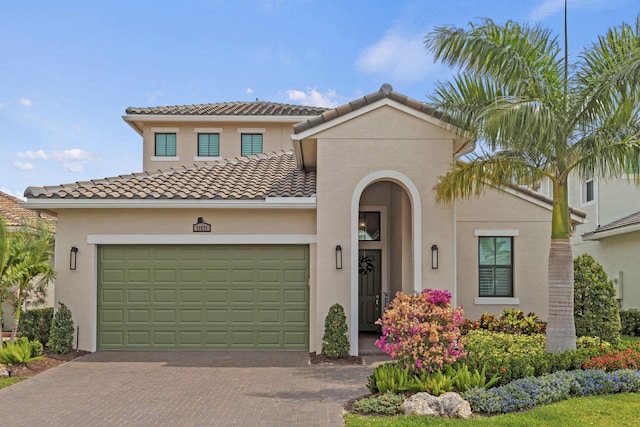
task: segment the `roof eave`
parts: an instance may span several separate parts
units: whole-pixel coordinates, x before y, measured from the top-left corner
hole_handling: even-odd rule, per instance
[[[88,199],[52,199],[30,198],[24,203],[24,207],[33,210],[46,210],[54,212],[60,209],[91,209],[95,208],[108,209],[135,209],[146,208],[187,209],[196,208],[229,209],[316,209],[316,196],[310,197],[268,197],[264,199],[241,200],[235,199],[224,199],[220,200],[202,199]]]
[[[315,115],[178,115],[156,114],[129,114],[122,116],[125,121],[130,122],[257,122],[280,123],[295,123],[315,117]]]
[[[640,224],[633,224],[608,230],[598,231],[594,231],[586,233],[582,235],[582,239],[588,241],[597,241],[606,238],[626,234],[634,232],[640,231]]]

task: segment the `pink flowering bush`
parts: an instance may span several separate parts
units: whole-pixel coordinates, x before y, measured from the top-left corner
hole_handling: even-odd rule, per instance
[[[382,326],[382,336],[374,343],[391,357],[413,372],[425,370],[430,372],[442,369],[445,364],[451,364],[459,358],[465,356],[464,350],[460,340],[461,335],[460,326],[463,321],[463,308],[454,308],[450,306],[451,296],[448,291],[432,289],[428,289],[417,295],[410,295],[398,292],[383,316],[376,323]]]

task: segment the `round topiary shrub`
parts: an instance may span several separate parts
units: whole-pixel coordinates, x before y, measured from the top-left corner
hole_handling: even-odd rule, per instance
[[[608,277],[602,266],[589,254],[583,254],[574,259],[574,311],[576,331],[577,336],[587,336],[598,337],[613,344],[619,341],[621,326],[618,304],[615,298],[615,292],[612,281]]]
[[[343,358],[349,356],[350,350],[350,344],[347,335],[348,328],[346,322],[346,316],[343,307],[339,304],[335,304],[330,307],[325,320],[325,328],[322,347],[322,354],[327,357],[334,358]]]

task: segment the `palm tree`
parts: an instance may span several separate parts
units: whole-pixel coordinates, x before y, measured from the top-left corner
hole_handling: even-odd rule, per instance
[[[35,222],[24,222],[19,230],[9,236],[9,255],[4,276],[4,280],[12,292],[15,305],[14,323],[11,338],[11,342],[15,341],[23,303],[28,295],[34,292],[42,294],[46,293],[46,285],[56,275],[51,263],[51,250],[54,238],[49,225],[43,221]]]
[[[3,279],[4,279],[5,272],[8,264],[9,256],[9,234],[8,229],[4,220],[1,216],[0,218],[0,331],[1,333],[2,325],[3,313],[2,304],[5,298],[6,294],[6,285]]]
[[[553,185],[548,281],[549,312],[547,335],[547,352],[559,352],[576,347],[573,305],[573,267],[570,243],[571,225],[567,188],[569,176],[574,173],[584,177],[591,173],[604,178],[618,177],[625,172],[625,166],[638,168],[640,160],[640,15],[634,25],[624,24],[609,30],[579,56],[577,62],[569,66],[565,31],[564,56],[557,40],[548,29],[509,21],[501,26],[487,18],[465,29],[445,26],[437,28],[426,36],[425,45],[437,60],[459,70],[450,82],[439,82],[430,100],[448,122],[469,133],[482,142],[483,148],[468,159],[455,165],[451,171],[439,180],[436,199],[441,203],[480,194],[487,186],[504,186],[510,183],[533,184],[546,177]]]

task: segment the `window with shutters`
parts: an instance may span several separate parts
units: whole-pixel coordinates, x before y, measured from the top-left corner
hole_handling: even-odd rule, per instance
[[[513,297],[513,237],[507,236],[484,236],[479,238],[479,297]]]
[[[263,152],[263,134],[255,134],[241,133],[241,155],[246,156],[255,154],[259,154]]]
[[[198,157],[220,157],[220,137],[219,133],[198,133]]]
[[[155,133],[155,156],[162,157],[176,157],[176,150],[177,142],[176,133]]]

